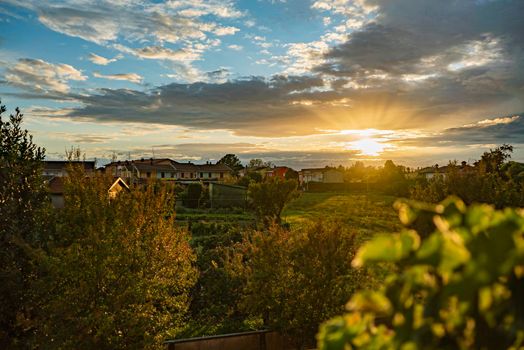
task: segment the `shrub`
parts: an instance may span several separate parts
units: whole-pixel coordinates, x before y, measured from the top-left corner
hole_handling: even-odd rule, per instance
[[[370,282],[364,270],[353,269],[351,261],[356,251],[357,238],[355,233],[344,229],[336,223],[327,224],[320,222],[314,225],[291,231],[275,225],[266,232],[256,232],[245,236],[243,242],[238,245],[229,259],[228,268],[245,279],[242,302],[243,309],[264,319],[265,326],[289,336],[298,346],[315,344],[313,336],[320,323],[329,318],[342,312],[345,301],[358,289]]]
[[[192,265],[194,258],[186,233],[174,228],[173,197],[171,192],[156,188],[151,184],[144,188],[134,188],[128,193],[123,191],[110,201],[107,193],[108,185],[113,179],[100,176],[85,178],[79,170],[71,172],[66,181],[65,206],[57,217],[56,240],[40,263],[47,275],[32,287],[40,293],[37,341],[41,348],[50,349],[118,349],[139,348],[143,349],[162,348],[162,341],[168,337],[172,337],[182,326],[189,304],[189,292],[196,280],[196,272]]]

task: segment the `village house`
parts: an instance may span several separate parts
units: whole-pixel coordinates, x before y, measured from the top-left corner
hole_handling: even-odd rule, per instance
[[[165,180],[188,181],[192,181],[201,180],[222,182],[231,176],[232,170],[227,166],[223,164],[212,164],[210,161],[205,164],[183,163],[166,158],[160,159],[145,159],[126,161],[118,161],[105,165],[105,171],[110,173],[111,175],[121,177],[129,181],[153,179]]]
[[[271,178],[278,178],[285,179],[286,173],[291,169],[285,166],[275,166],[266,172],[266,177]]]
[[[328,167],[324,168],[316,168],[302,169],[299,173],[299,183],[302,185],[306,184],[310,182],[327,183],[344,183],[344,174],[340,171],[334,168]]]
[[[64,161],[43,161],[44,166],[43,168],[42,175],[49,177],[60,177],[67,176],[68,168],[70,166],[79,166],[83,167],[87,175],[93,174],[95,171],[95,161],[70,161],[66,160]]]
[[[47,180],[51,202],[54,208],[64,208],[64,176],[56,176]],[[119,178],[115,178],[108,187],[107,194],[108,192],[108,199],[112,199],[116,197],[118,193],[124,190],[129,192],[129,188],[123,179]],[[86,178],[87,180],[90,178]]]
[[[474,167],[469,165],[463,160],[460,165],[451,165],[440,167],[437,165],[430,167],[426,167],[421,169],[417,171],[417,174],[423,176],[428,180],[438,175],[445,178],[447,173],[454,167],[460,173],[466,173],[474,170]]]

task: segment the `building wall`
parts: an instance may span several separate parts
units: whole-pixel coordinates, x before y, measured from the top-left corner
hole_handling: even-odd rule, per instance
[[[343,183],[344,181],[343,174],[340,172],[336,170],[326,170],[328,171],[324,171],[323,182],[326,183]]]

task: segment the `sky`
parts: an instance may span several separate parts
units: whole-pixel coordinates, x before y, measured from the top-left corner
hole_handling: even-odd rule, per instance
[[[18,105],[25,115],[25,127],[32,133],[37,144],[45,147],[48,159],[63,159],[65,150],[75,146],[103,163],[112,158],[168,157],[181,161],[215,161],[227,153],[234,153],[244,162],[255,157],[296,168],[331,165],[349,165],[359,160],[376,166],[388,159],[411,167],[445,164],[450,160],[474,162],[485,151],[507,142],[515,147],[513,159],[524,162],[524,0],[313,0],[0,0],[0,100],[11,112]]]

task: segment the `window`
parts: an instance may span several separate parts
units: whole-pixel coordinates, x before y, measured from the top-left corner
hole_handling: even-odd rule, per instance
[[[204,173],[200,172],[200,178],[203,178],[203,174]]]
[[[210,171],[208,174],[208,178],[212,178],[212,174]]]
[[[185,173],[182,172],[181,174],[181,178],[184,178],[185,177]]]
[[[146,175],[147,178],[150,178],[151,176],[151,172],[147,172]]]
[[[193,173],[190,173],[190,178],[193,178]]]
[[[220,178],[222,179],[224,174],[225,173],[220,173]]]
[[[161,178],[165,178],[165,173],[163,172],[161,172]]]

